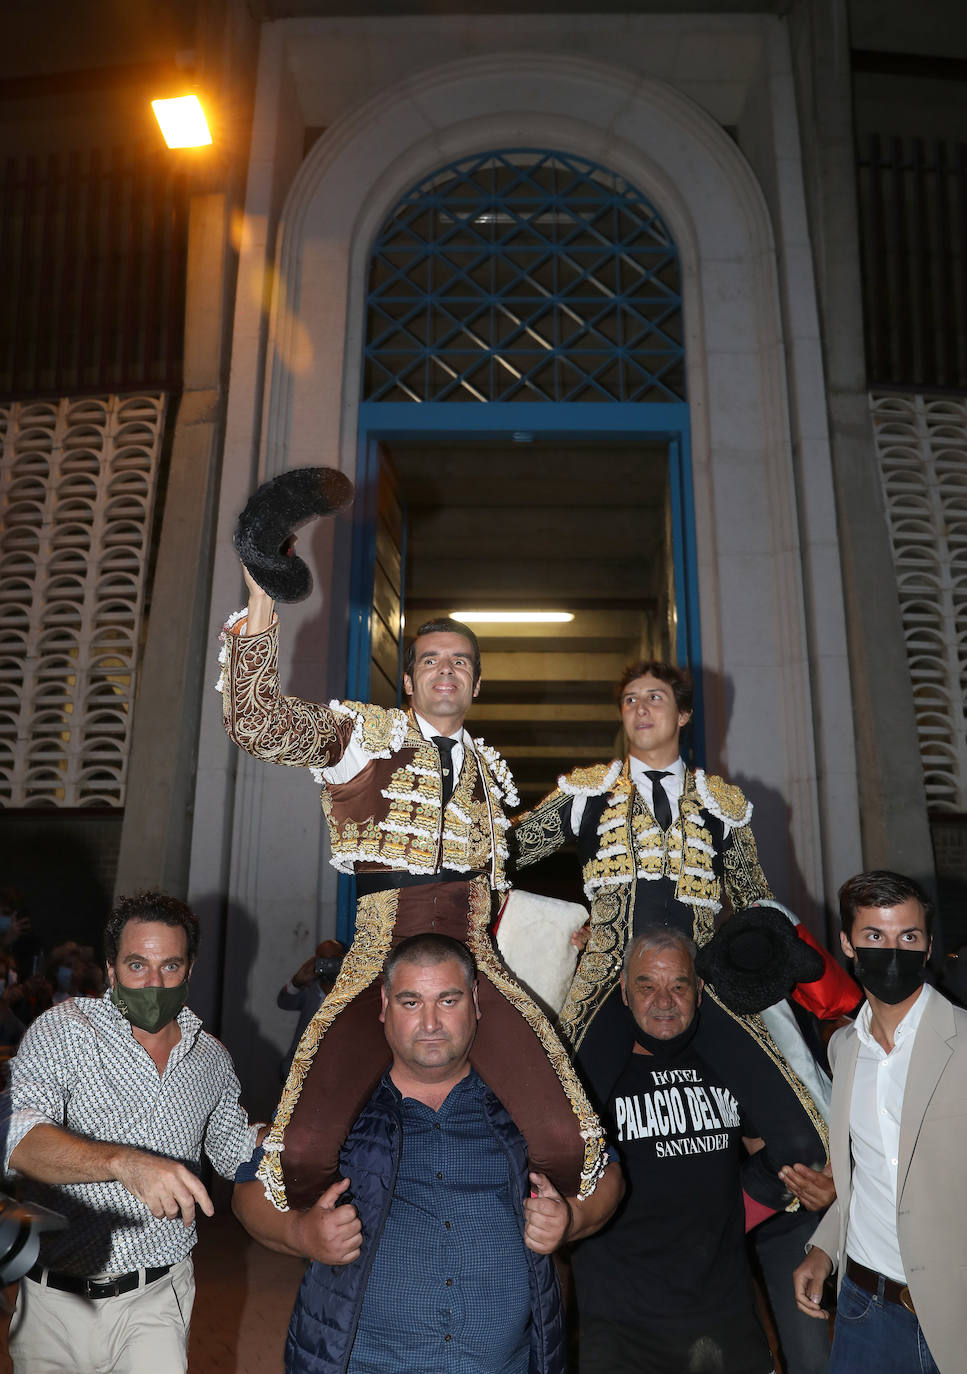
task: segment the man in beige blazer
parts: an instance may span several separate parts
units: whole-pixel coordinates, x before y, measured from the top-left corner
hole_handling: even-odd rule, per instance
[[[921,981],[930,949],[931,905],[916,883],[896,873],[880,870],[853,877],[839,890],[843,949],[853,959],[867,998],[853,1026],[839,1030],[829,1044],[834,1074],[830,1126],[830,1152],[837,1197],[812,1237],[812,1248],[793,1276],[799,1309],[821,1319],[822,1284],[834,1268],[839,1271],[839,1296],[829,1374],[961,1374],[967,1367],[967,1063],[967,1015]]]

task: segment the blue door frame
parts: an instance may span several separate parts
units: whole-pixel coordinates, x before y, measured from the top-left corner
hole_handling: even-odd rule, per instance
[[[380,441],[405,440],[409,442],[466,438],[468,442],[545,440],[576,441],[597,439],[607,443],[662,441],[668,444],[678,662],[690,666],[695,682],[693,739],[696,763],[704,763],[704,741],[697,566],[688,405],[684,402],[654,403],[423,403],[364,402],[359,406],[356,521],[353,546],[346,697],[355,700],[368,700],[371,618],[375,549],[376,496]],[[344,941],[351,940],[355,907],[355,883],[351,877],[340,876],[338,900],[338,936]]]

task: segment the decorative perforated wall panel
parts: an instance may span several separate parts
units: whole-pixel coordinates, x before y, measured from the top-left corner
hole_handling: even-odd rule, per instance
[[[913,684],[928,803],[932,810],[967,811],[967,512],[967,401],[961,399],[872,393],[871,403],[876,445],[887,508],[907,650]]]
[[[159,394],[87,398],[0,405],[0,805],[23,807],[122,807],[130,725],[136,682],[145,577],[166,398]]]
[[[522,402],[666,402],[684,400],[684,359],[679,262],[675,245],[656,212],[639,192],[616,173],[571,155],[519,148],[463,158],[422,181],[401,200],[378,234],[371,256],[363,392],[364,401]]]

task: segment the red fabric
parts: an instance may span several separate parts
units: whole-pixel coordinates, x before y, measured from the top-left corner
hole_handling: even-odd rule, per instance
[[[498,930],[505,911],[510,892],[508,891],[503,897],[498,911],[492,923],[491,930],[491,935],[495,937]]]
[[[777,1209],[771,1208],[755,1200],[743,1190],[743,1200],[745,1211],[745,1231],[748,1232],[771,1216],[775,1214]]]
[[[829,951],[821,946],[804,924],[800,923],[795,927],[798,937],[821,955],[824,965],[824,972],[820,979],[813,982],[796,984],[791,994],[797,1002],[822,1020],[836,1019],[853,1011],[863,996],[862,990],[855,980],[835,961]]]

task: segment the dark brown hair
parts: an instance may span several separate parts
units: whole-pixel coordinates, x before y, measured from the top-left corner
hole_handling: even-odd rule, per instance
[[[667,661],[653,660],[641,660],[627,664],[617,687],[617,697],[619,704],[630,682],[650,674],[671,687],[679,712],[688,712],[692,711],[693,695],[693,685],[690,673]]]
[[[412,679],[415,666],[417,640],[422,636],[433,633],[450,633],[459,635],[468,641],[472,651],[473,663],[473,682],[475,687],[481,675],[481,655],[477,637],[470,627],[452,618],[440,618],[426,622],[420,626],[406,648],[404,658],[404,673]]]
[[[894,871],[886,870],[871,870],[854,876],[842,885],[838,892],[840,914],[843,932],[850,941],[855,915],[859,908],[892,908],[911,900],[917,900],[923,908],[927,934],[931,934],[933,919],[933,906],[923,890],[915,881]]]

